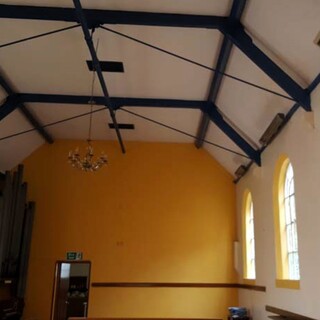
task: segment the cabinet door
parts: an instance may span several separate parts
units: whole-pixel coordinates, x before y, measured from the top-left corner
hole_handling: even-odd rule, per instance
[[[70,297],[68,300],[67,307],[67,317],[82,317],[86,316],[86,312],[87,300],[86,298],[73,297],[75,298]]]

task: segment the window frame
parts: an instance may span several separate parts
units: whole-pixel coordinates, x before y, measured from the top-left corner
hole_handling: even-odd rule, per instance
[[[289,275],[288,249],[286,229],[286,224],[285,197],[286,199],[285,191],[287,171],[291,164],[293,175],[293,183],[295,183],[294,174],[292,164],[288,157],[285,155],[281,155],[275,169],[273,192],[274,204],[275,249],[276,253],[276,287],[295,289],[300,289],[300,279],[291,279]],[[298,231],[296,228],[296,236],[298,239]]]
[[[254,208],[251,191],[246,190],[244,194],[243,200],[242,219],[242,236],[243,242],[242,240],[243,247],[242,245],[243,253],[243,278],[246,283],[254,284],[256,279],[256,270],[255,247],[255,240],[254,223],[255,219],[254,218]],[[253,254],[249,252],[250,248],[252,249],[253,246]],[[249,231],[251,228],[251,232]]]

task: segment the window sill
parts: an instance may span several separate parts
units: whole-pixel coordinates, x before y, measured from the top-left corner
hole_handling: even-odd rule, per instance
[[[251,285],[255,285],[256,283],[256,279],[243,279],[243,284]]]
[[[298,280],[279,279],[276,279],[275,283],[277,288],[281,288],[294,289],[299,290],[300,288],[300,281]]]

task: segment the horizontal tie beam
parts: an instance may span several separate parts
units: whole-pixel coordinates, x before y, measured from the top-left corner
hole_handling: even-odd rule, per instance
[[[104,24],[136,25],[147,26],[179,27],[186,28],[203,28],[218,29],[251,60],[278,85],[286,92],[307,111],[311,111],[310,95],[275,63],[261,50],[254,44],[252,39],[246,32],[242,24],[224,16],[199,15],[167,13],[124,11],[88,9],[81,10],[87,22],[87,28],[97,27]],[[78,16],[73,8],[50,7],[30,6],[8,5],[1,4],[0,7],[0,18],[24,19],[39,20],[79,22]],[[241,6],[239,6],[239,13],[241,10]]]
[[[223,117],[218,111],[217,107],[207,101],[188,100],[166,99],[135,98],[117,97],[109,97],[110,100],[116,110],[124,106],[129,107],[154,107],[167,108],[190,109],[197,109],[202,111],[207,114],[211,121],[215,123],[230,139],[254,161],[259,165],[261,164],[260,151],[255,149],[223,119]],[[3,116],[6,116],[7,113],[13,111],[18,104],[25,102],[31,103],[54,104],[61,104],[86,105],[90,104],[91,96],[60,95],[52,94],[21,93],[10,96],[5,104],[0,108],[3,108]],[[105,105],[105,97],[101,96],[94,96],[93,99],[95,105]]]
[[[123,106],[142,107],[155,107],[172,108],[195,109],[205,109],[207,105],[207,101],[195,100],[164,99],[140,98],[114,97],[110,97],[110,100],[115,110]],[[74,104],[85,105],[90,104],[91,100],[91,96],[77,95],[68,95],[46,94],[22,93],[15,95],[16,101],[28,103],[45,103],[68,104]],[[101,96],[94,96],[93,101],[95,105],[105,105],[105,97]]]
[[[83,9],[83,12],[86,17],[89,27],[104,24],[140,25],[149,26],[179,27],[192,28],[201,28],[218,29],[223,26],[223,24],[227,22],[227,17],[204,15],[180,14],[144,12],[109,10]],[[32,6],[10,5],[0,4],[0,18],[25,19],[55,21],[80,22],[73,8],[46,7]]]
[[[106,24],[135,25],[146,26],[217,29],[223,33],[229,44],[220,56],[226,58],[231,47],[231,43],[235,45],[267,75],[293,99],[307,111],[311,110],[310,94],[308,90],[303,88],[253,43],[253,41],[239,21],[222,16],[143,12],[108,10],[82,9],[79,0],[74,0],[77,10],[70,8],[6,5],[0,5],[0,18],[41,20],[75,22],[81,23],[90,52],[94,60],[105,97],[95,97],[95,103],[100,105],[100,99],[104,100],[104,105],[108,106],[111,113],[122,106],[141,106],[193,108],[202,110],[218,127],[252,159],[260,165],[260,151],[256,150],[229,125],[223,118],[215,104],[210,102],[213,107],[209,108],[208,101],[196,101],[190,102],[186,100],[158,99],[116,98],[109,97],[99,65],[98,59],[89,34],[89,29]],[[70,96],[61,96],[57,99],[67,100],[55,103],[71,103],[88,104],[83,95],[76,98]],[[3,118],[7,112],[11,113],[12,104],[18,103],[11,98],[2,105]],[[218,80],[210,95],[214,98],[219,88],[222,76],[217,76]],[[205,127],[208,123],[207,117],[203,127],[200,131],[201,136],[205,134]],[[239,5],[233,14],[240,15],[243,8]],[[45,95],[48,100],[53,100],[58,97],[49,97]],[[221,65],[223,70],[225,62],[222,61]],[[65,102],[74,100],[78,102]],[[36,95],[38,99],[43,98]],[[50,103],[51,101],[41,101]]]

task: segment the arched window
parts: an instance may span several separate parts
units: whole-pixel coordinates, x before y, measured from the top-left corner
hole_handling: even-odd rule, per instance
[[[256,279],[255,256],[255,247],[254,224],[254,211],[253,207],[252,196],[250,192],[246,191],[244,196],[243,217],[243,249],[244,257],[243,255],[244,267],[244,279]]]
[[[285,230],[287,246],[288,272],[288,279],[299,280],[300,278],[299,258],[298,251],[298,243],[297,228],[296,217],[295,198],[294,179],[294,175],[292,166],[290,162],[287,166],[285,174],[284,193],[284,204],[285,226]]]
[[[276,173],[274,179],[274,200],[275,206],[274,210],[275,214],[275,235],[276,251],[277,273],[277,286],[289,288],[299,288],[300,271],[299,264],[298,241],[297,225],[295,201],[295,188],[294,173],[292,165],[288,157],[282,156],[280,158],[276,168]]]

